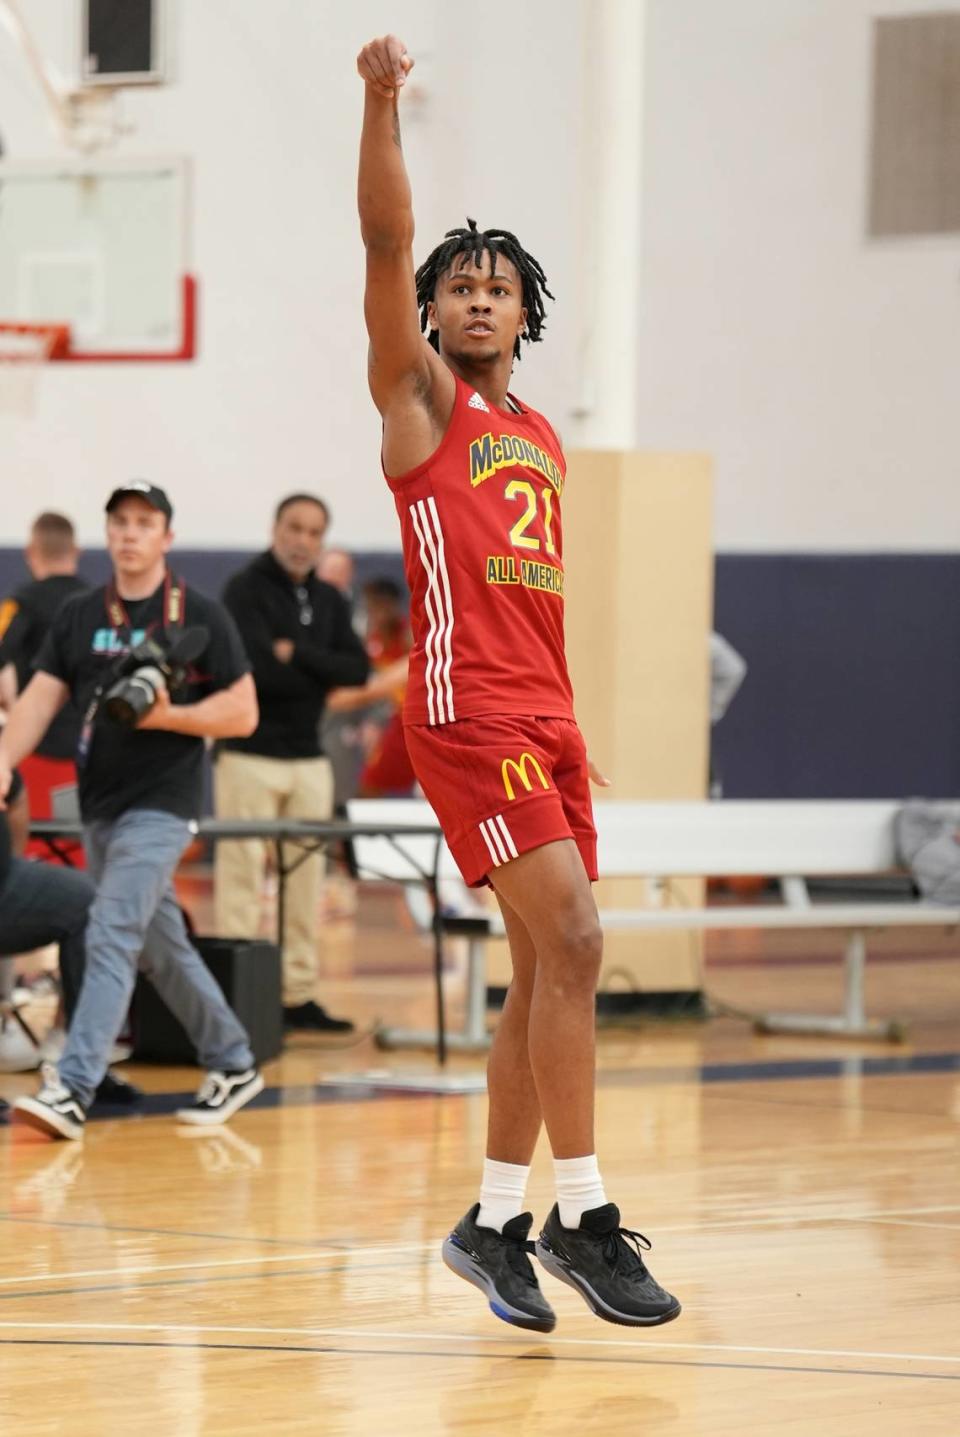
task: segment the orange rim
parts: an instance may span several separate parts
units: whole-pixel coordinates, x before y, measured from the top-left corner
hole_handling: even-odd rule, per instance
[[[63,358],[69,350],[69,326],[61,324],[46,324],[0,321],[0,335],[9,334],[35,336],[44,341],[42,359]]]

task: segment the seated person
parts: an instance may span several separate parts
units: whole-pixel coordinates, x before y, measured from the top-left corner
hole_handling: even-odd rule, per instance
[[[84,972],[87,914],[94,895],[94,886],[84,872],[52,864],[27,861],[22,856],[30,823],[22,777],[16,772],[12,783],[6,811],[0,810],[0,968],[9,967],[2,960],[54,943],[59,946],[61,979],[65,1013],[68,1025],[78,998]],[[133,1102],[141,1095],[137,1089],[108,1072],[96,1091],[97,1102]]]

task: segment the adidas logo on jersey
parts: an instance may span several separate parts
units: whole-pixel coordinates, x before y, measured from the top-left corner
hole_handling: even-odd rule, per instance
[[[488,414],[490,411],[486,403],[476,390],[468,402],[468,407],[481,411]]]

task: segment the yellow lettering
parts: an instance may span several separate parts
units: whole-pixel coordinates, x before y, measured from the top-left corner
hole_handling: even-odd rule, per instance
[[[505,487],[505,496],[508,500],[521,499],[526,500],[526,507],[522,516],[510,530],[510,540],[517,547],[528,549],[539,549],[540,545],[539,540],[525,533],[536,518],[537,510],[537,494],[532,484],[524,480],[511,480]]]
[[[546,538],[546,550],[548,554],[554,555],[556,551],[552,533],[553,509],[552,504],[553,494],[550,489],[543,490],[544,526]]]
[[[478,439],[472,441],[469,447],[470,469],[470,481],[472,486],[477,486],[495,472],[492,455],[493,434],[489,432]]]
[[[536,444],[520,436],[512,435],[501,435],[495,438],[492,432],[487,432],[479,438],[472,440],[469,446],[470,484],[475,487],[501,469],[524,465],[537,471],[545,478],[559,496],[563,487],[563,477],[557,464],[552,457]]]
[[[513,555],[494,555],[487,558],[486,576],[488,584],[503,585],[516,585],[521,582],[516,570]]]

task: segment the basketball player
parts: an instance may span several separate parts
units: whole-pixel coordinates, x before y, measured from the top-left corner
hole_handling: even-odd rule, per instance
[[[548,421],[508,393],[508,385],[521,340],[540,340],[548,285],[541,267],[507,231],[454,230],[414,273],[412,199],[401,148],[398,103],[413,62],[399,39],[389,36],[367,43],[357,59],[366,94],[357,192],[366,261],[365,315],[370,341],[368,384],[383,421],[383,465],[400,517],[414,633],[405,716],[409,756],[468,884],[492,884],[505,919],[514,974],[490,1056],[488,1143],[479,1199],[444,1242],[443,1255],[449,1267],[484,1292],[495,1315],[520,1327],[549,1332],[556,1323],[528,1257],[532,1216],[521,1211],[528,1171],[542,1121],[555,1159],[557,1198],[534,1249],[543,1267],[580,1292],[594,1313],[614,1323],[641,1326],[669,1322],[681,1307],[648,1273],[639,1249],[647,1240],[621,1226],[619,1209],[607,1200],[594,1145],[595,994],[602,940],[590,884],[598,874],[588,777],[599,781],[576,725],[564,651],[560,503],[566,469],[560,442]]]

